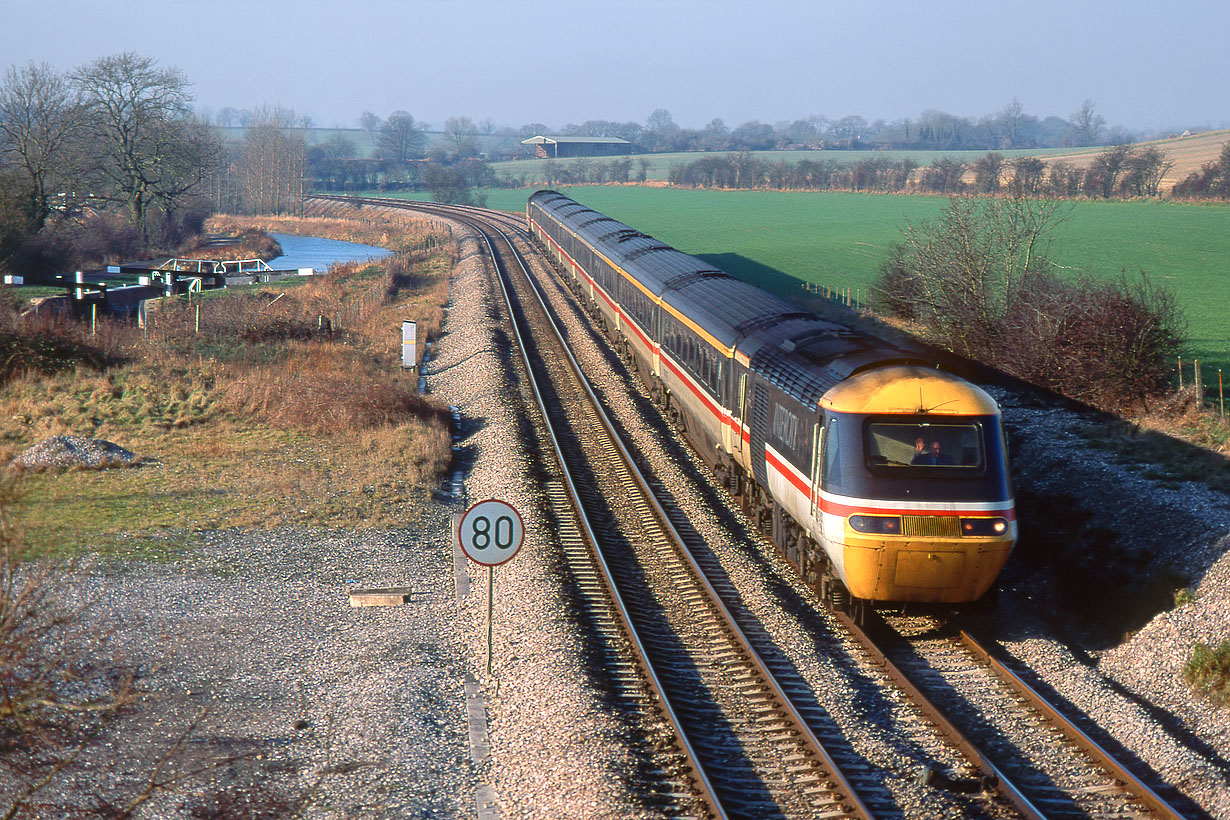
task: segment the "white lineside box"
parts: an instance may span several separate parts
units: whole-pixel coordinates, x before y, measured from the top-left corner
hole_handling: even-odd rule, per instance
[[[416,348],[416,322],[409,320],[403,320],[402,325],[402,368],[413,368],[417,365]]]

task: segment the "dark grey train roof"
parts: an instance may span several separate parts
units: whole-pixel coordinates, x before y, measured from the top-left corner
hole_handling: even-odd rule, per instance
[[[814,405],[823,393],[856,371],[873,364],[925,361],[916,353],[889,345],[881,340],[799,310],[797,306],[719,270],[703,260],[676,249],[554,191],[539,191],[530,197],[531,204],[543,209],[673,308],[692,319],[723,346],[737,349],[750,358],[753,369],[805,404]]]
[[[530,201],[551,214],[601,254],[628,272],[649,291],[672,307],[693,319],[725,347],[733,347],[754,330],[795,309],[784,301],[761,289],[738,280],[701,259],[678,250],[611,218],[587,208],[557,192],[537,192]]]

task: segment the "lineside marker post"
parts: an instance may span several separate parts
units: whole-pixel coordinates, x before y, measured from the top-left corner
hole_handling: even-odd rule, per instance
[[[491,678],[493,666],[492,662],[494,615],[494,567],[513,559],[524,540],[524,524],[518,511],[508,503],[493,498],[475,503],[460,517],[455,535],[464,553],[474,562],[488,567],[487,650],[487,674]]]
[[[417,363],[417,353],[416,322],[409,320],[403,320],[401,324],[402,340],[402,368],[413,370]]]

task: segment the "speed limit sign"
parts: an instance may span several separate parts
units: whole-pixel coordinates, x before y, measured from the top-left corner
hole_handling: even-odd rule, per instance
[[[474,504],[461,517],[458,525],[457,538],[462,550],[469,558],[477,563],[489,566],[499,566],[514,557],[524,540],[524,527],[521,517],[515,508],[503,501],[488,499]]]

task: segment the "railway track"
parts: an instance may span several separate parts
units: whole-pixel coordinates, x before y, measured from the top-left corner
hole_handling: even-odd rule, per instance
[[[529,368],[547,374],[543,416],[565,421],[556,437],[568,468],[550,490],[561,523],[571,520],[570,499],[579,499],[588,519],[561,529],[580,603],[606,643],[603,672],[643,708],[658,701],[684,704],[670,712],[680,751],[661,770],[675,773],[648,787],[653,800],[677,807],[690,805],[688,795],[707,792],[704,810],[717,816],[826,816],[830,812],[870,816],[869,804],[884,816],[902,813],[836,726],[825,727],[824,708],[807,683],[788,680],[792,670],[745,612],[733,616],[722,602],[738,602],[738,592],[704,581],[705,575],[722,575],[705,564],[705,550],[687,547],[696,536],[663,487],[645,495],[654,480],[635,476],[633,457],[614,439],[590,441],[591,419],[602,410],[586,388],[562,387],[572,379],[555,353],[526,354]],[[1119,766],[1075,739],[1061,752],[1040,706],[1026,706],[1023,691],[997,684],[987,665],[968,653],[919,640],[877,644],[839,615],[862,648],[866,663],[894,680],[951,744],[959,748],[977,777],[953,777],[940,767],[921,771],[918,787],[981,794],[972,801],[986,816],[1067,817],[1183,817]],[[528,273],[513,289],[508,308],[539,327],[555,324],[530,294]],[[504,214],[493,217],[507,232],[495,243],[530,245],[521,219]],[[417,204],[418,209],[474,224],[482,210]],[[638,643],[647,660],[629,663],[626,649]],[[842,766],[855,767],[843,787],[837,787]],[[813,728],[815,745],[796,739]],[[589,538],[604,543],[602,552],[585,545]],[[952,683],[979,680],[968,692]],[[624,599],[628,610],[620,615],[614,603]],[[646,695],[643,682],[652,681],[658,689]],[[787,683],[773,685],[775,674],[785,675]],[[968,718],[959,722],[944,715],[960,713]],[[799,706],[782,706],[798,696]],[[995,790],[1003,801],[985,796]]]
[[[535,393],[561,468],[560,485],[549,490],[557,498],[564,488],[577,509],[575,532],[591,543],[583,559],[573,534],[572,561],[580,589],[605,587],[611,608],[586,596],[599,629],[612,636],[617,622],[637,652],[640,675],[676,730],[677,742],[691,765],[692,783],[710,814],[720,817],[874,817],[849,778],[875,779],[873,772],[845,747],[831,754],[828,745],[845,746],[840,732],[832,729],[823,743],[815,730],[824,720],[808,704],[796,705],[796,693],[807,691],[797,680],[780,680],[767,666],[691,557],[685,535],[657,499],[650,481],[641,473],[572,360],[524,270],[510,271],[497,262]],[[475,225],[488,239],[498,260],[517,259],[511,241],[501,232]],[[627,663],[612,657],[610,667],[627,669]],[[663,797],[684,797],[667,786]]]
[[[931,618],[888,617],[865,630],[842,618],[852,635],[954,743],[961,747],[977,765],[985,782],[995,787],[1028,818],[1119,818],[1126,817],[1181,818],[1188,816],[1169,802],[1040,693],[969,632],[946,627]]]

